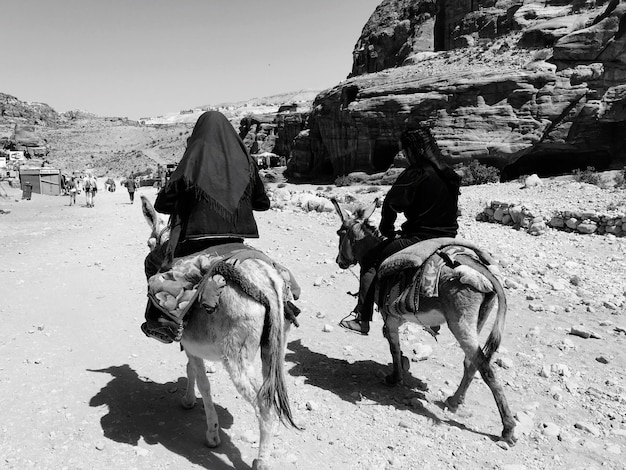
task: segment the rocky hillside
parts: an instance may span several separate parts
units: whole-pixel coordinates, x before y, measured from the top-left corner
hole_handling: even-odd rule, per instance
[[[68,172],[93,169],[98,176],[106,175],[120,177],[136,172],[156,171],[158,164],[177,163],[183,154],[187,138],[200,114],[209,109],[218,109],[229,118],[236,129],[240,130],[251,151],[268,151],[288,155],[293,138],[304,128],[304,114],[308,113],[312,102],[319,91],[301,90],[265,97],[260,97],[244,101],[203,106],[167,115],[152,117],[140,122],[118,117],[100,117],[88,112],[75,110],[64,113],[58,113],[46,104],[24,102],[13,96],[0,94],[0,105],[3,113],[0,117],[0,139],[5,147],[14,144],[16,126],[27,126],[48,147],[48,153],[45,158],[54,166]],[[277,113],[284,105],[288,108],[285,112]]]
[[[356,45],[351,78],[318,95],[306,130],[296,140],[289,168],[291,175],[306,177],[324,174],[342,175],[355,171],[379,171],[388,167],[396,154],[398,134],[416,121],[428,121],[444,154],[456,163],[476,159],[500,168],[506,179],[534,172],[544,175],[560,174],[588,166],[599,169],[620,168],[626,164],[626,29],[626,2],[618,0],[607,2],[551,1],[538,3],[505,1],[473,2],[452,1],[438,4],[434,21],[432,2],[384,0],[371,17]],[[432,36],[432,53],[424,44]],[[363,53],[371,51],[365,60]]]
[[[429,123],[442,152],[455,164],[475,160],[498,167],[506,180],[524,174],[557,175],[592,166],[599,170],[623,168],[626,162],[626,0],[551,0],[545,1],[523,0],[383,0],[373,13],[356,42],[348,80],[320,93],[307,90],[234,103],[201,106],[169,115],[143,119],[140,123],[121,118],[103,118],[80,112],[58,114],[45,105],[20,103],[16,98],[0,94],[0,139],[11,133],[16,122],[35,124],[50,146],[49,162],[68,170],[94,168],[98,174],[124,175],[178,160],[194,122],[205,109],[218,109],[227,115],[253,153],[270,152],[290,158],[286,174],[293,179],[330,179],[357,171],[371,174],[388,169],[396,158],[398,133],[419,121]]]

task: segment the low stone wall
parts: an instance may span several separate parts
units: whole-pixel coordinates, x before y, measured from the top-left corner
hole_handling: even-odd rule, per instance
[[[588,211],[555,211],[549,214],[543,213],[520,204],[512,204],[496,201],[492,201],[476,216],[476,220],[512,226],[516,228],[525,230],[532,235],[540,235],[550,228],[554,229],[583,234],[611,234],[617,236],[626,236],[626,214],[611,214]]]

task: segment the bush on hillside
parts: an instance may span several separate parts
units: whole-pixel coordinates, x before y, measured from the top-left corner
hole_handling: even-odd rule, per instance
[[[464,186],[477,185],[489,183],[499,182],[500,178],[500,170],[494,167],[483,164],[475,160],[473,160],[468,163],[463,163],[456,166],[454,170],[461,174],[461,185]]]
[[[600,186],[602,181],[600,175],[596,171],[594,167],[589,166],[584,170],[578,169],[574,170],[573,174],[575,181],[595,185]]]
[[[617,174],[614,180],[615,186],[617,188],[626,189],[626,167],[624,167],[621,172],[621,173]]]
[[[353,183],[353,179],[351,176],[347,175],[343,175],[338,177],[337,177],[335,181],[335,186],[340,187],[345,186],[349,186]]]

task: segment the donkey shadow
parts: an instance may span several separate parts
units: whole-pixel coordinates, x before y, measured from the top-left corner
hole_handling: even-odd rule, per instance
[[[109,412],[101,418],[101,424],[105,437],[119,443],[137,446],[141,438],[149,445],[159,444],[171,451],[185,458],[191,463],[207,469],[216,470],[249,470],[250,466],[243,461],[240,452],[227,435],[220,431],[221,444],[218,448],[210,449],[205,445],[206,422],[201,398],[192,410],[184,410],[180,404],[180,399],[186,387],[186,378],[179,378],[177,382],[157,383],[141,378],[128,364],[97,370],[86,369],[90,372],[107,373],[114,378],[90,400],[89,405],[95,407],[106,405]],[[228,429],[233,423],[233,416],[223,407],[215,405],[221,428]],[[222,453],[234,465],[230,465],[218,457]]]
[[[472,429],[453,419],[447,418],[443,419],[422,405],[420,400],[426,400],[427,385],[423,382],[409,373],[405,373],[403,385],[392,387],[386,385],[383,377],[377,378],[387,367],[371,360],[356,361],[351,363],[343,359],[329,357],[321,353],[316,352],[301,344],[301,340],[289,342],[286,360],[296,365],[289,370],[289,374],[296,377],[301,376],[305,377],[305,383],[332,392],[343,400],[355,404],[374,404],[392,406],[399,410],[405,410],[421,415],[437,425],[445,424],[495,440],[500,440],[497,436]],[[442,402],[434,401],[434,405],[443,410],[444,406]]]

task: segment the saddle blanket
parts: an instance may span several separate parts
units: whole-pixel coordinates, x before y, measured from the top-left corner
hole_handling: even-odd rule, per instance
[[[159,310],[178,323],[182,323],[183,318],[198,298],[201,292],[205,291],[203,295],[207,295],[206,291],[210,291],[209,295],[215,297],[213,302],[216,306],[220,290],[225,284],[224,278],[218,274],[211,276],[212,269],[220,261],[226,261],[234,263],[250,258],[260,259],[275,267],[285,281],[288,289],[295,299],[299,294],[299,288],[287,269],[274,262],[262,252],[242,243],[231,243],[209,248],[198,253],[175,259],[169,270],[155,274],[148,279],[148,296],[152,302]]]
[[[454,265],[459,255],[465,255],[489,267],[493,266],[492,259],[486,252],[477,249],[468,242],[460,242],[455,239],[434,239],[416,244],[418,245],[427,244],[420,247],[415,245],[399,252],[386,260],[387,265],[378,273],[383,275],[380,280],[379,305],[386,305],[390,312],[397,315],[419,315],[419,305],[420,297],[439,297],[438,286],[442,268],[450,263]],[[465,266],[460,266],[456,269],[461,278],[466,274],[467,270],[471,270],[474,276],[481,278],[479,285],[472,284],[480,290],[486,292],[491,291],[493,287],[490,281],[481,274]],[[440,324],[442,319],[437,318],[434,324]],[[455,244],[450,244],[449,240],[453,240]]]

